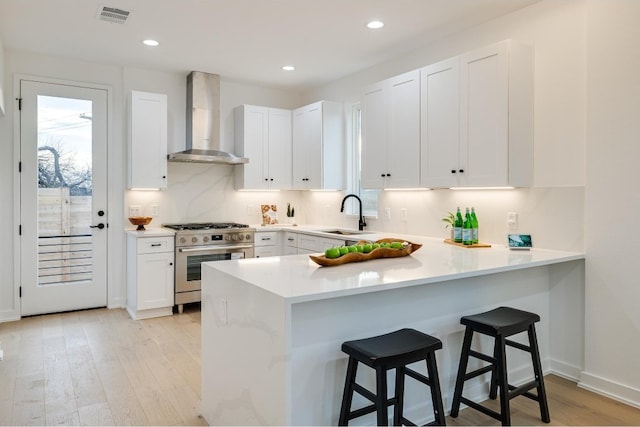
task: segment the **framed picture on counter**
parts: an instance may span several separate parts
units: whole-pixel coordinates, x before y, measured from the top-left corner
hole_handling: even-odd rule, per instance
[[[532,246],[532,240],[531,235],[525,234],[508,234],[508,248],[516,250],[529,250]]]

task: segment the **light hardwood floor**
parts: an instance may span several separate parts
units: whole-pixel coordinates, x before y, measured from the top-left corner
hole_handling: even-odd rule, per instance
[[[200,313],[198,307],[186,307],[184,314],[133,322],[124,310],[99,309],[26,318],[19,321],[0,324],[0,340],[5,359],[0,362],[0,425],[204,425],[204,420],[199,417],[200,399]],[[546,379],[552,421],[551,425],[640,425],[640,410],[619,403],[579,388],[573,382],[549,375]],[[514,425],[541,425],[536,403],[520,396],[512,401],[512,421]],[[446,418],[449,425],[500,425],[496,421],[466,408],[457,419]]]

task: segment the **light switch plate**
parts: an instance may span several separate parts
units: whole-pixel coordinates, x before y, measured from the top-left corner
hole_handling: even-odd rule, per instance
[[[129,208],[129,215],[130,217],[141,216],[141,206],[139,205],[130,205]]]

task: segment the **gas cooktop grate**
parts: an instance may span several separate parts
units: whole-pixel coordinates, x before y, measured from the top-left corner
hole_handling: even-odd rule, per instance
[[[164,224],[163,227],[169,228],[175,230],[200,230],[223,229],[227,229],[248,228],[249,226],[245,224],[231,223],[187,223],[183,224]]]

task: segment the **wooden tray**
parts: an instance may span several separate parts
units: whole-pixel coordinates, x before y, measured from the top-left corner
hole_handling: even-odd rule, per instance
[[[444,242],[448,244],[454,245],[466,248],[488,248],[492,245],[480,242],[470,245],[465,245],[462,243],[458,243],[454,241],[451,239],[445,239]]]
[[[392,238],[385,238],[375,241],[375,243],[380,243],[385,242],[389,243],[394,242],[407,242],[408,244],[401,249],[387,248],[377,248],[368,253],[352,252],[333,259],[326,258],[324,255],[309,255],[310,259],[321,266],[333,266],[342,265],[347,263],[367,261],[373,259],[399,257],[407,256],[421,248],[421,244],[412,243],[402,239]],[[373,243],[370,241],[360,241],[356,244]]]

